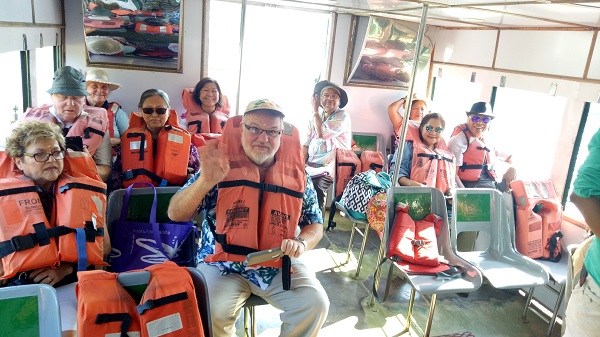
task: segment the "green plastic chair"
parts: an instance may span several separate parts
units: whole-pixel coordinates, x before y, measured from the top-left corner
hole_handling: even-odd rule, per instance
[[[32,284],[26,285],[0,288],[0,325],[2,332],[2,336],[21,337],[62,337],[61,326],[60,313],[56,291],[52,286],[44,284]]]

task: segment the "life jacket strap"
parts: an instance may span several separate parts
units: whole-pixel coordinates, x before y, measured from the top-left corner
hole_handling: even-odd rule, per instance
[[[233,181],[220,182],[218,185],[219,188],[228,188],[240,186],[247,186],[255,188],[266,192],[277,193],[282,193],[297,198],[303,198],[304,194],[300,192],[296,191],[280,186],[272,184],[258,183],[253,181],[245,180],[231,180]]]
[[[189,130],[189,126],[196,125],[197,125],[197,127],[196,134],[200,134],[201,132],[202,121],[198,120],[196,121],[192,121],[188,122],[188,128]]]
[[[127,134],[127,138],[140,138],[139,158],[139,162],[144,160],[144,156],[146,141],[146,135],[143,133],[132,132]]]
[[[100,193],[103,194],[107,194],[107,189],[95,186],[79,183],[68,183],[64,185],[59,187],[59,191],[61,194],[66,192],[67,190],[74,189],[80,189],[87,190]]]
[[[489,171],[493,170],[493,166],[488,164],[469,164],[463,163],[463,165],[461,165],[461,171],[464,171],[468,169],[484,169]]]
[[[102,137],[104,137],[105,133],[97,129],[89,127],[88,127],[83,130],[83,137],[84,139],[88,139],[92,137],[91,136],[90,133],[94,133],[101,136]]]
[[[35,233],[32,233],[24,235],[16,236],[7,241],[0,242],[0,259],[12,253],[25,250],[30,249],[38,245],[42,246],[50,244],[50,238],[57,237],[64,234],[60,229],[54,228],[47,229],[44,223],[40,222],[33,225]]]
[[[43,192],[41,188],[37,186],[29,186],[27,187],[13,188],[0,191],[0,196],[4,196],[16,194],[34,192],[40,193]]]
[[[379,169],[383,169],[383,165],[382,165],[375,163],[371,163],[370,165],[370,169],[374,170]]]
[[[347,166],[352,166],[352,168],[350,176],[354,176],[357,168],[357,165],[354,163],[350,163],[342,162],[337,164],[338,167]]]
[[[143,168],[139,168],[137,169],[133,169],[124,171],[123,173],[123,177],[124,181],[134,179],[135,177],[140,175],[144,175],[157,182],[161,188],[162,187],[167,186],[167,181],[154,173]]]
[[[244,246],[229,244],[227,243],[226,234],[215,234],[215,240],[220,244],[221,244],[223,251],[230,254],[241,255],[247,255],[254,252],[255,252],[259,251],[256,249]]]
[[[120,337],[128,337],[127,331],[128,331],[130,326],[132,322],[132,317],[127,313],[115,313],[111,314],[98,314],[96,318],[95,324],[101,324],[113,322],[117,322],[121,321],[122,322],[121,326]]]
[[[148,300],[142,304],[137,306],[138,314],[142,315],[145,311],[179,301],[187,300],[188,296],[187,292],[182,292],[163,297],[158,299],[152,300]]]

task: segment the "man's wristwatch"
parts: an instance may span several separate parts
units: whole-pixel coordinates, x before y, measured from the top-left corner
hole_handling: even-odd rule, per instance
[[[307,245],[305,240],[303,238],[299,237],[296,237],[293,239],[303,244],[306,251],[307,248]]]

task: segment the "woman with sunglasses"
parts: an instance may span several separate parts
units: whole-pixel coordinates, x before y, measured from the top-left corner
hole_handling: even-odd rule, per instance
[[[164,91],[157,89],[149,89],[142,93],[138,106],[140,112],[132,112],[128,130],[123,133],[121,140],[121,147],[117,147],[117,157],[113,166],[112,179],[109,185],[109,191],[126,187],[137,181],[151,181],[157,186],[173,185],[182,186],[198,169],[200,164],[197,150],[189,141],[190,137],[188,132],[179,126],[176,112],[170,109],[170,101],[168,96]],[[157,157],[160,150],[166,142],[173,139],[183,139],[183,142],[170,142],[169,146],[190,146],[184,150],[186,157],[177,156],[177,162],[187,162],[187,173],[183,179],[168,179],[157,171],[166,164],[172,164],[171,160]],[[168,132],[173,136],[160,137]],[[178,169],[177,165],[171,165]],[[142,145],[147,147],[141,149]]]
[[[485,142],[484,135],[488,129],[490,123],[494,118],[493,112],[489,103],[483,102],[478,102],[473,104],[470,110],[466,112],[467,116],[467,122],[455,127],[451,138],[448,143],[449,150],[453,153],[456,158],[457,172],[457,183],[458,187],[477,188],[497,188],[502,191],[507,191],[510,183],[516,176],[516,172],[514,168],[510,167],[505,174],[501,183],[496,183],[496,173],[494,169],[494,165],[497,160],[497,154],[496,149]],[[510,156],[507,156],[506,162],[510,163]]]
[[[441,115],[437,113],[431,113],[424,116],[418,130],[418,135],[415,135],[411,132],[407,133],[406,140],[399,169],[398,182],[401,186],[424,186],[435,187],[447,195],[451,195],[451,192],[455,185],[455,172],[454,157],[451,152],[447,150],[442,140],[442,136],[445,126],[445,121]],[[396,154],[395,153],[390,164],[390,176],[394,175]]]

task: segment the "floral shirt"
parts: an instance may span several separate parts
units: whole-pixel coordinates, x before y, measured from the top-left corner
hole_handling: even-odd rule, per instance
[[[251,267],[247,266],[242,262],[204,262],[205,257],[215,252],[215,239],[211,227],[216,227],[216,208],[218,193],[218,187],[216,186],[208,192],[198,207],[198,213],[202,211],[205,214],[201,228],[201,237],[198,250],[196,256],[197,263],[205,263],[219,267],[221,275],[227,275],[233,273],[237,273],[262,289],[266,289],[278,272],[280,268],[266,267]],[[307,180],[299,223],[300,228],[310,224],[319,223],[323,223],[322,214],[317,202],[316,192],[311,179],[307,173]],[[197,180],[201,173],[199,170],[180,190],[180,191],[186,188]]]
[[[315,127],[314,118],[309,121],[307,139],[304,146],[308,146],[308,162],[309,166],[314,166],[319,167],[327,165],[335,159],[335,148],[347,149],[351,149],[351,122],[349,114],[343,110],[337,110],[328,116],[326,121],[324,117],[324,111],[320,114],[323,120],[322,129],[322,138],[318,138],[318,134]]]

